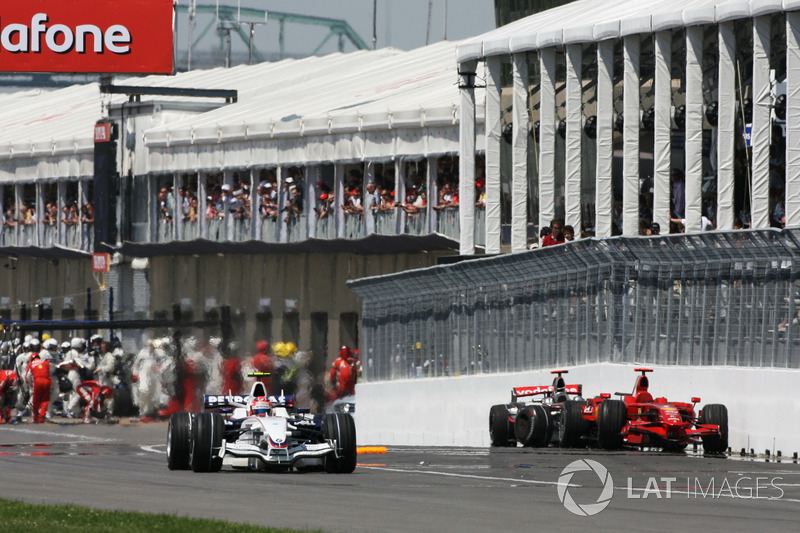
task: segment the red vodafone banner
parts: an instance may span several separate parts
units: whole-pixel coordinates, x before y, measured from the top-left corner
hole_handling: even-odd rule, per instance
[[[173,0],[3,0],[0,4],[0,71],[7,72],[129,73],[156,73],[171,74],[173,70]]]

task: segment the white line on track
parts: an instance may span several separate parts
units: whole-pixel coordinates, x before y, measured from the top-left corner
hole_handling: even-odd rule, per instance
[[[488,481],[496,481],[512,483],[520,483],[544,485],[558,485],[558,482],[507,478],[453,473],[422,470],[412,470],[383,467],[359,466],[358,468],[372,469],[386,471],[410,474],[424,474],[473,479]],[[570,487],[580,487],[580,485],[569,484]]]
[[[167,445],[163,444],[158,444],[154,445],[140,446],[140,447],[143,451],[153,453],[164,455],[167,452],[164,450],[159,450],[155,448],[160,447],[164,447]]]
[[[114,439],[71,434],[58,432],[39,430],[20,428],[1,428],[7,430],[10,432],[57,437],[65,437],[89,441],[112,442]]]

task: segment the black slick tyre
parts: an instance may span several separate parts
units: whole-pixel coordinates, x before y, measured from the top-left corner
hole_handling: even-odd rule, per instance
[[[617,449],[621,447],[623,443],[623,436],[621,432],[627,421],[627,409],[623,401],[619,400],[607,399],[600,404],[598,411],[598,445],[604,449]]]
[[[586,425],[582,413],[584,402],[571,400],[564,403],[558,421],[558,443],[560,447],[579,447],[582,443],[582,438],[586,432]]]
[[[222,465],[222,459],[218,456],[224,434],[224,420],[220,414],[204,412],[194,415],[192,427],[192,443],[190,457],[190,467],[195,472],[216,472],[220,470]]]
[[[175,413],[170,416],[168,424],[167,451],[168,468],[171,470],[188,470],[190,466],[191,434],[191,415],[188,413]]]
[[[544,406],[535,404],[520,409],[516,419],[514,428],[516,439],[526,447],[543,447],[548,445],[551,437],[549,414]]]
[[[322,423],[322,435],[324,440],[329,440],[333,443],[335,451],[325,456],[324,465],[327,473],[351,473],[356,469],[357,457],[356,430],[353,417],[348,413],[329,413],[324,416]]]
[[[489,417],[489,430],[491,446],[500,447],[516,446],[516,442],[513,425],[509,420],[509,414],[508,409],[505,405],[499,404],[491,407]]]
[[[721,436],[714,435],[702,436],[702,442],[704,451],[708,453],[721,453],[726,451],[728,447],[728,414],[726,406],[721,404],[709,404],[704,407],[701,413],[699,423],[719,426]]]

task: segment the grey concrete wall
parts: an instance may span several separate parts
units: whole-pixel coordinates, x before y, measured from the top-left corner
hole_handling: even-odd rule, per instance
[[[361,301],[345,284],[347,280],[433,266],[442,252],[398,255],[310,254],[253,255],[167,256],[150,259],[147,275],[150,282],[151,299],[150,312],[163,311],[171,315],[172,305],[190,297],[195,318],[202,318],[206,299],[214,298],[219,305],[230,305],[235,315],[243,316],[241,339],[243,351],[251,351],[254,347],[259,300],[269,298],[271,303],[273,342],[288,340],[281,338],[285,327],[286,300],[296,300],[299,323],[298,349],[305,350],[311,349],[312,313],[328,313],[328,343],[327,364],[335,358],[338,346],[348,340],[342,340],[340,318],[343,313],[353,313],[358,316],[360,325]]]
[[[28,318],[37,318],[35,304],[43,298],[52,298],[53,319],[61,319],[65,296],[73,298],[76,317],[83,318],[86,305],[86,288],[92,289],[92,309],[99,309],[102,305],[97,283],[92,274],[91,258],[50,260],[42,258],[21,257],[14,259],[7,257],[0,257],[0,298],[8,297],[11,304],[11,319],[19,319],[19,302],[24,302],[29,310]]]

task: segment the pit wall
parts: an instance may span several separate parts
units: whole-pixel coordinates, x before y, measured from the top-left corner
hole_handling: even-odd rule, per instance
[[[356,388],[356,424],[359,445],[410,445],[486,447],[490,445],[488,430],[488,413],[492,405],[510,402],[510,391],[513,386],[545,385],[552,383],[553,376],[547,371],[533,371],[523,373],[482,375],[369,383],[359,383]],[[671,367],[655,367],[650,376],[650,392],[655,396],[664,396],[673,401],[689,401],[694,395],[701,398],[700,407],[712,403],[726,404],[729,414],[729,445],[735,453],[744,448],[762,454],[768,449],[774,454],[779,449],[785,457],[800,450],[800,399],[797,394],[797,385],[800,381],[800,371],[725,367]],[[605,363],[574,368],[564,377],[569,384],[583,383],[584,397],[592,397],[602,392],[631,392],[635,378],[634,368],[640,366]]]

